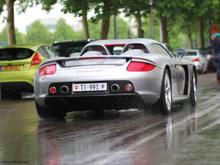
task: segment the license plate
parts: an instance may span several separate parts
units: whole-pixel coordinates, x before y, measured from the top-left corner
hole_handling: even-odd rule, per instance
[[[0,69],[0,71],[20,71],[21,69],[21,67],[19,66],[1,66]]]
[[[75,83],[73,84],[72,85],[72,91],[75,92],[80,92],[95,91],[107,91],[107,83],[77,83],[77,84]]]

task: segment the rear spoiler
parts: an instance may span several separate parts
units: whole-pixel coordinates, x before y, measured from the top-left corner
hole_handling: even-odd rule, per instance
[[[104,55],[102,56],[98,55],[96,56],[87,56],[71,57],[62,57],[50,59],[41,64],[40,67],[48,64],[54,63],[58,63],[62,66],[63,66],[65,62],[70,61],[74,61],[87,60],[92,59],[90,60],[101,59],[124,59],[127,61],[125,62],[132,61],[138,61],[147,62],[152,64],[156,66],[157,66],[157,64],[151,60],[150,60],[146,58],[135,56],[126,56],[116,55],[118,56],[114,55]]]

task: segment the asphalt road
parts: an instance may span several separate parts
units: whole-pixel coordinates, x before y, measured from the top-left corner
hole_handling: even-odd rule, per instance
[[[36,115],[33,99],[23,99],[18,101],[10,100],[4,100],[0,101],[0,164],[6,165],[8,164],[53,165],[82,165],[86,165],[90,164],[99,165],[192,165],[219,165],[220,159],[220,85],[215,82],[215,74],[199,75],[199,98],[197,108],[192,108],[187,104],[175,107],[175,111],[169,116],[164,116],[154,110],[146,112],[135,110],[121,111],[117,112],[113,111],[109,111],[105,112],[104,116],[98,116],[91,112],[76,112],[68,114],[65,121],[49,120],[42,120]]]

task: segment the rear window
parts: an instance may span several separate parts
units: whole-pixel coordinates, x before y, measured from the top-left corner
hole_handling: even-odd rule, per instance
[[[189,56],[197,56],[197,51],[187,51],[186,55]]]
[[[86,53],[90,51],[94,51],[99,52],[99,55],[107,55],[107,53],[104,47],[99,45],[90,45],[92,46],[87,46],[83,51],[81,54],[82,57],[85,53]]]
[[[0,60],[20,60],[28,58],[32,56],[34,52],[35,51],[29,50],[31,49],[21,48],[7,48],[5,49],[0,49]]]
[[[145,45],[137,43],[133,43],[135,44],[131,44],[127,45],[123,51],[123,52],[127,52],[125,51],[136,49],[141,50],[145,53],[149,53],[149,52]]]
[[[75,53],[80,53],[83,48],[88,42],[76,43],[72,42],[74,43],[57,43],[52,45],[53,48],[57,56],[62,57],[68,57],[72,54]]]
[[[105,45],[111,54],[112,55],[121,55],[123,49],[125,45],[126,44],[107,44]]]

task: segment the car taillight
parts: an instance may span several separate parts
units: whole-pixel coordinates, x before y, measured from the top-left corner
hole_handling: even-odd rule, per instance
[[[40,76],[47,75],[51,75],[56,73],[56,64],[52,64],[50,65],[44,66],[40,68],[39,72]]]
[[[32,60],[31,65],[37,65],[41,63],[41,59],[39,54],[37,53],[36,52]]]
[[[198,58],[193,58],[192,61],[195,62],[199,62],[201,60]]]
[[[153,70],[156,66],[153,65],[148,63],[140,62],[136,62],[132,61],[134,62],[130,62],[127,68],[127,71],[136,72],[134,71],[140,72],[149,71]]]

